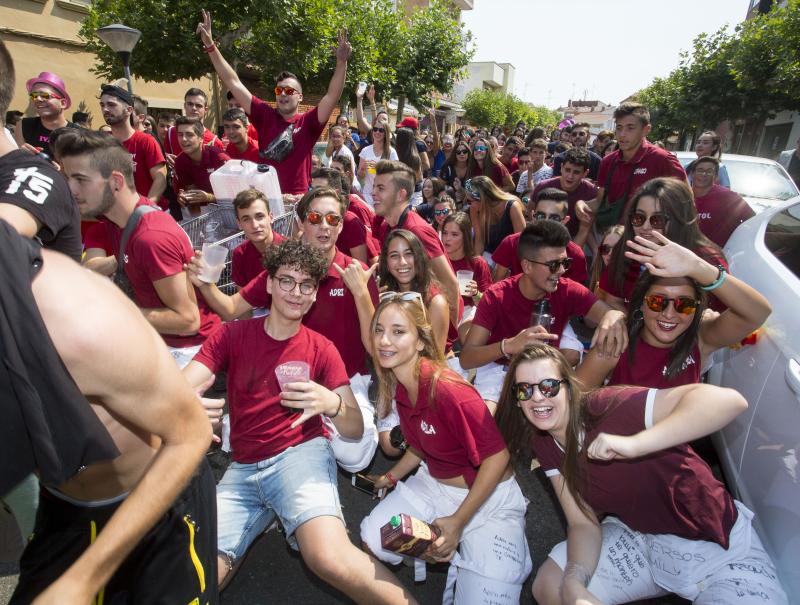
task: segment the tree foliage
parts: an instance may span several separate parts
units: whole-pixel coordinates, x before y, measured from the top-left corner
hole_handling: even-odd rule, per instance
[[[392,0],[213,0],[95,0],[79,33],[97,58],[94,72],[111,79],[122,76],[119,60],[95,34],[97,27],[117,22],[142,30],[142,38],[132,54],[131,71],[147,81],[171,82],[202,77],[213,69],[194,31],[203,7],[211,11],[215,41],[228,61],[239,69],[246,67],[270,84],[274,75],[285,69],[298,74],[307,92],[324,92],[335,67],[335,59],[332,53],[338,29],[346,28],[354,50],[348,69],[348,89],[352,90],[359,80],[375,82],[378,88],[393,95],[403,94],[416,103],[428,97],[432,91],[449,92],[454,82],[471,57],[470,36],[453,18],[446,0],[432,0],[430,9],[416,11],[408,24],[395,10]]]
[[[682,52],[679,66],[666,77],[654,79],[652,83],[637,94],[637,99],[650,108],[655,136],[664,136],[667,132],[716,127],[721,121],[745,118],[764,118],[779,111],[800,109],[800,0],[789,0],[787,5],[742,23],[730,34],[723,28],[713,34],[702,34],[695,39],[691,52]]]
[[[541,106],[536,106],[526,103],[512,94],[485,89],[476,89],[469,92],[462,103],[467,121],[478,126],[489,128],[498,125],[511,129],[520,121],[524,121],[529,128],[539,126],[543,127],[554,126],[560,118],[560,114]]]

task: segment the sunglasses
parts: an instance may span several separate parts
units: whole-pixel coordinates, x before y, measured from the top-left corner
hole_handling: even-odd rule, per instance
[[[606,255],[611,253],[613,249],[613,247],[607,244],[601,244],[598,248],[598,253],[601,255]]]
[[[489,149],[485,146],[475,146],[473,149],[474,152],[485,152]]]
[[[685,315],[690,315],[694,314],[698,306],[698,301],[688,296],[681,296],[673,298],[666,297],[662,295],[654,294],[644,296],[644,302],[651,311],[659,313],[666,309],[671,301],[676,312]]]
[[[40,99],[47,101],[53,99],[60,100],[64,97],[47,92],[43,91],[34,91],[29,94],[29,98],[33,101]]]
[[[410,301],[417,302],[422,309],[423,315],[427,322],[427,316],[425,304],[421,293],[414,291],[405,292],[387,291],[380,294],[379,298],[379,302],[382,303],[386,301]]]
[[[467,155],[469,154],[469,150],[467,149],[459,149],[455,151],[456,155]]]
[[[545,378],[538,383],[531,383],[523,382],[515,383],[513,387],[517,401],[529,401],[533,396],[534,392],[534,388],[538,388],[541,394],[546,398],[552,398],[558,395],[562,383],[567,383],[566,379]]]
[[[533,215],[535,220],[549,220],[561,223],[562,219],[561,214],[547,214],[543,212],[537,212]]]
[[[291,87],[287,86],[276,86],[274,90],[276,96],[281,96],[279,95],[284,94],[290,96],[294,95],[295,93],[299,93],[299,91]]]
[[[375,127],[372,130],[374,131],[372,132],[385,133],[385,128],[381,127]]]
[[[568,257],[545,262],[529,259],[525,259],[532,263],[547,266],[551,274],[556,274],[563,265],[564,271],[568,271],[572,263],[572,259]]]
[[[669,219],[668,215],[665,213],[654,213],[648,217],[644,212],[636,211],[630,215],[630,220],[633,227],[641,227],[649,218],[650,226],[654,229],[664,229]]]
[[[281,276],[273,278],[278,282],[278,284],[281,290],[288,293],[293,292],[297,286],[299,287],[300,293],[304,295],[309,295],[313,293],[317,287],[317,284],[311,281],[305,281],[299,282],[288,276]]]
[[[338,226],[342,220],[342,216],[335,214],[326,214],[324,215],[315,211],[310,211],[306,214],[306,218],[311,225],[320,225],[324,220],[329,226],[334,227]]]
[[[443,208],[445,209],[434,210],[434,215],[437,216],[446,216],[450,214],[451,210],[448,208]]]

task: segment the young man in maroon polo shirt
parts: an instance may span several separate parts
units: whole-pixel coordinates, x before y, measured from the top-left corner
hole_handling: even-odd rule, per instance
[[[329,168],[317,168],[312,173],[311,188],[324,187],[332,187],[342,195],[343,199],[348,200],[348,208],[344,215],[343,228],[337,240],[337,248],[347,255],[364,263],[368,263],[380,254],[380,245],[373,239],[371,231],[356,214],[349,210],[349,196],[345,194],[341,176],[337,171]]]
[[[382,244],[392,229],[405,229],[412,232],[421,242],[430,260],[430,266],[443,289],[449,305],[451,322],[456,326],[459,315],[460,294],[457,279],[437,233],[424,219],[410,209],[409,200],[414,191],[415,179],[414,172],[403,162],[389,160],[382,160],[377,163],[373,191],[374,210],[380,220],[375,222],[373,229],[375,237]]]
[[[82,216],[89,218],[103,217],[118,264],[132,286],[134,301],[145,317],[162,336],[180,367],[185,366],[206,338],[221,322],[189,282],[183,266],[192,259],[194,253],[188,237],[167,213],[156,210],[141,215],[127,242],[124,259],[119,259],[119,249],[123,230],[139,206],[150,204],[134,190],[133,169],[128,152],[114,139],[103,134],[80,129],[64,133],[57,141],[56,152],[62,163],[68,183]]]
[[[552,220],[567,226],[571,220],[567,213],[568,209],[567,195],[564,191],[554,188],[540,190],[535,199],[529,202],[526,219],[531,223],[538,220]],[[494,282],[522,273],[522,266],[517,251],[521,232],[506,236],[491,256],[495,264],[492,277]],[[583,284],[588,278],[586,258],[581,248],[571,241],[566,244],[567,255],[572,259],[572,266],[564,273],[564,277]]]
[[[299,551],[305,563],[320,578],[358,601],[373,603],[408,603],[409,595],[381,564],[349,541],[338,496],[334,456],[327,436],[332,426],[342,437],[358,441],[362,434],[362,422],[341,357],[328,339],[301,323],[314,302],[328,263],[323,251],[293,239],[269,250],[265,262],[271,277],[264,283],[265,293],[271,297],[268,317],[226,323],[211,337],[183,373],[192,386],[199,387],[221,370],[227,371],[233,461],[217,487],[218,523],[218,582],[223,588],[255,539],[277,520],[282,524],[288,542]],[[307,364],[307,377],[281,382],[278,368],[300,362]]]
[[[566,249],[570,234],[562,224],[549,220],[540,220],[522,230],[518,251],[523,273],[494,284],[484,292],[464,344],[460,359],[463,369],[477,368],[475,386],[485,400],[492,402],[498,401],[508,359],[532,342],[558,345],[562,332],[572,316],[583,316],[598,325],[592,344],[597,344],[608,354],[620,355],[627,343],[624,313],[614,310],[583,286],[564,277],[568,257]],[[549,328],[530,324],[537,300],[548,299],[553,322]],[[570,354],[574,363],[578,361],[574,351]]]
[[[101,89],[100,106],[105,121],[111,128],[111,133],[131,155],[134,168],[134,182],[137,193],[145,197],[153,204],[165,208],[163,195],[166,189],[167,169],[165,159],[157,141],[151,136],[133,128],[131,121],[134,109],[132,96],[128,91],[114,85],[103,85]]]
[[[373,279],[363,279],[365,272],[369,278],[375,270],[347,256],[335,247],[342,228],[345,206],[339,193],[331,188],[317,188],[307,193],[295,209],[302,222],[302,240],[315,248],[322,250],[328,262],[328,272],[321,280],[315,303],[303,319],[304,324],[332,341],[342,357],[357,401],[364,418],[364,433],[360,440],[345,440],[332,429],[334,453],[340,465],[350,472],[360,471],[370,463],[377,446],[377,433],[374,422],[374,407],[370,404],[368,396],[369,373],[366,363],[370,344],[369,326],[378,297],[377,287]],[[270,298],[266,285],[269,279],[268,271],[264,271],[233,296],[228,296],[218,290],[215,285],[203,283],[199,278],[200,270],[199,256],[189,266],[189,275],[213,309],[227,321],[238,317],[255,308],[269,308]]]
[[[286,239],[281,235],[272,231],[272,219],[267,198],[261,191],[251,188],[239,193],[234,199],[233,203],[237,216],[237,224],[246,237],[246,241],[235,248],[231,255],[231,278],[238,288],[242,288],[264,270],[263,263],[264,254],[270,246],[282,243]]]
[[[336,67],[327,91],[316,107],[305,113],[298,113],[298,107],[303,98],[302,87],[296,76],[288,72],[282,72],[276,79],[275,93],[277,109],[273,109],[268,103],[251,94],[241,81],[236,72],[224,58],[212,39],[211,14],[204,10],[202,22],[197,25],[197,32],[219,77],[251,119],[257,131],[262,161],[276,167],[284,200],[295,204],[308,189],[311,170],[311,151],[327,123],[343,92],[348,60],[352,51],[345,32],[340,32],[336,52]]]
[[[723,186],[716,184],[716,180],[719,169],[719,160],[713,157],[706,156],[698,159],[693,163],[690,169],[691,182],[694,195],[700,229],[702,233],[721,248],[724,247],[733,231],[743,222],[754,216],[754,212],[743,198],[738,194]]]
[[[686,180],[686,173],[675,155],[648,142],[645,138],[651,129],[649,110],[643,105],[632,102],[624,102],[614,112],[616,139],[620,148],[602,159],[598,175],[597,184],[599,188],[594,200],[578,200],[575,205],[576,216],[580,220],[594,224],[599,232],[615,224],[621,223],[628,200],[645,182],[658,177],[674,177]],[[586,241],[576,238],[576,243],[582,246]]]
[[[202,89],[192,87],[185,93],[183,110],[186,117],[198,119],[202,123],[205,119],[208,108],[208,99],[207,95]],[[171,167],[174,163],[175,159],[183,152],[179,140],[177,129],[173,126],[169,131],[164,148],[167,161]],[[212,132],[203,126],[202,141],[202,145],[215,147],[223,151],[226,145]]]
[[[250,124],[246,114],[240,107],[226,110],[222,117],[225,136],[229,141],[225,150],[230,158],[250,161],[256,163],[260,162],[259,156],[258,141],[249,137],[248,132],[248,128]]]
[[[185,219],[203,214],[201,208],[216,200],[210,182],[210,174],[223,165],[230,157],[214,146],[203,145],[202,140],[203,125],[198,119],[182,116],[177,119],[175,126],[183,153],[176,158],[174,166],[174,182],[173,187],[177,194]]]
[[[562,162],[560,175],[540,181],[533,189],[531,199],[535,199],[542,190],[550,188],[556,188],[567,193],[568,213],[570,220],[566,225],[572,237],[576,238],[581,225],[575,214],[575,205],[578,200],[593,199],[597,193],[597,187],[586,178],[589,172],[590,160],[588,153],[584,149],[574,148],[566,151]]]

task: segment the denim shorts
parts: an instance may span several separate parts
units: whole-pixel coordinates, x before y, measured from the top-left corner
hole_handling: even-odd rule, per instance
[[[243,556],[254,540],[277,518],[283,526],[289,543],[297,549],[293,534],[298,527],[307,521],[320,516],[335,516],[344,523],[337,488],[337,469],[330,442],[325,437],[318,437],[299,445],[288,448],[276,456],[254,463],[248,464],[233,462],[217,486],[218,532],[218,551],[233,561]]]

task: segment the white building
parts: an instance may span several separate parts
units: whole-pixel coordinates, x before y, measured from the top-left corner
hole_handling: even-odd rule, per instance
[[[468,73],[467,77],[456,84],[452,95],[454,100],[460,103],[470,91],[477,89],[485,89],[508,93],[513,92],[514,87],[515,69],[511,63],[499,63],[491,61],[486,62],[472,62],[468,64],[467,69]]]

